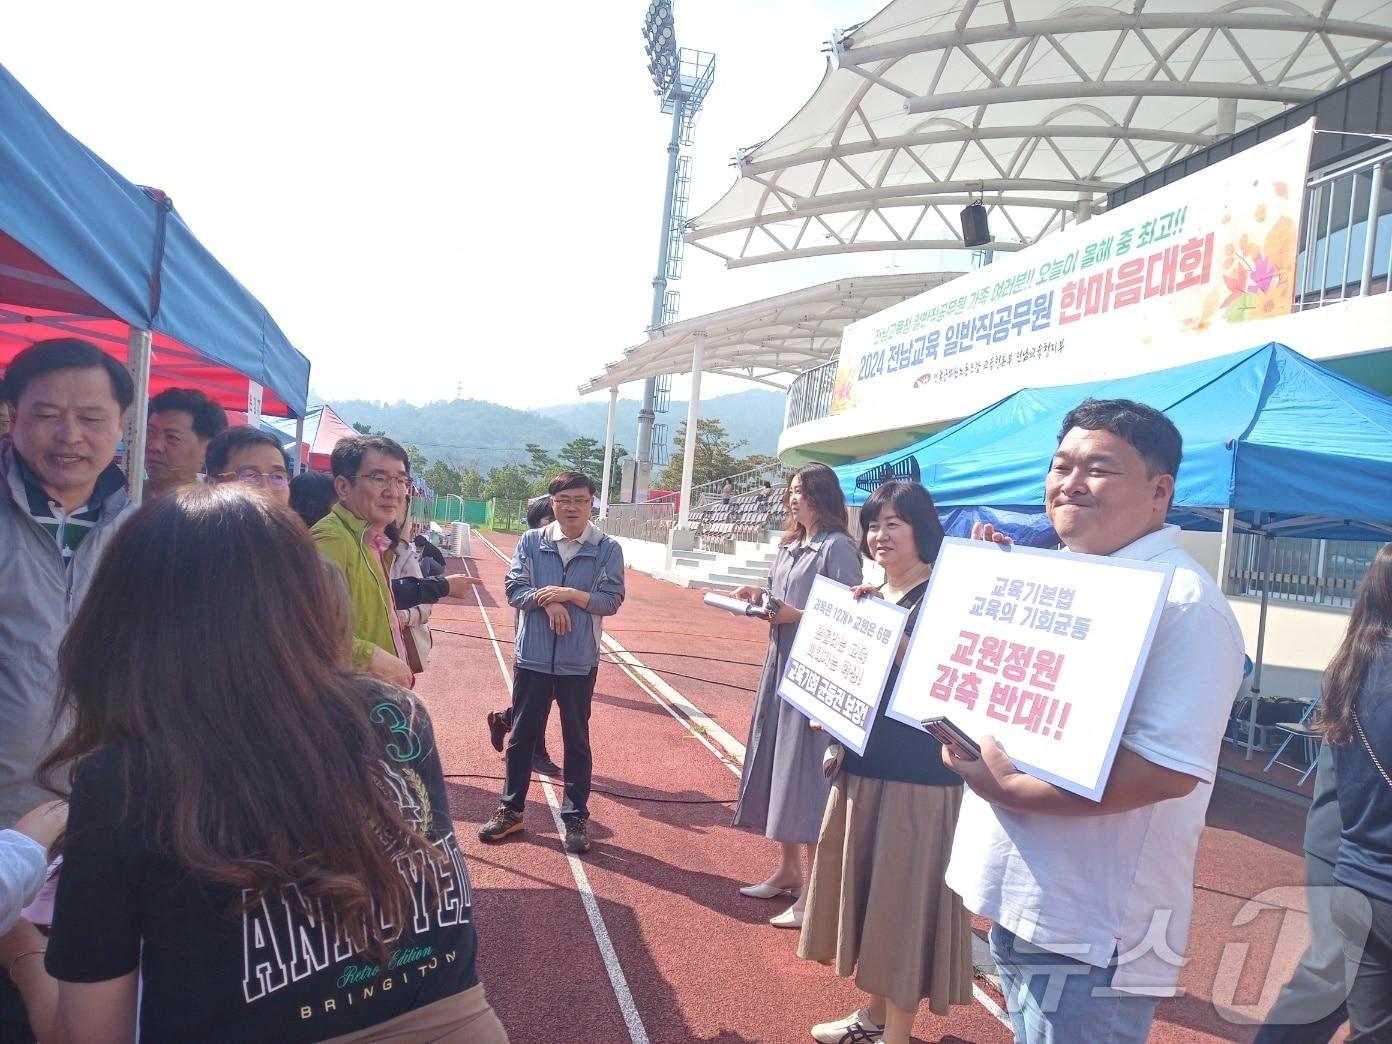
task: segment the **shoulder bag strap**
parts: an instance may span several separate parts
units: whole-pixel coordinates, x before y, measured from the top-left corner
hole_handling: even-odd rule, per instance
[[[1388,786],[1392,789],[1392,777],[1384,767],[1374,751],[1372,746],[1365,733],[1356,709],[1351,712],[1355,729],[1365,749],[1376,768]]]

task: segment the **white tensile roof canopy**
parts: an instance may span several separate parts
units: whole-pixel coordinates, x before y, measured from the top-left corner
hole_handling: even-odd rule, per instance
[[[867,22],[834,37],[824,80],[804,107],[770,139],[738,155],[739,179],[718,202],[688,224],[687,241],[724,259],[728,267],[841,252],[961,247],[960,208],[979,198],[987,205],[994,249],[1015,250],[1103,207],[1105,193],[1386,62],[1392,53],[1392,0],[1246,0],[1221,4],[1192,0],[895,0]]]
[[[838,357],[843,327],[955,278],[960,272],[924,274],[894,274],[847,278],[715,312],[652,330],[649,340],[626,351],[623,360],[606,365],[606,372],[579,386],[582,395],[659,375],[690,372],[696,342],[704,339],[702,372],[735,376],[783,390],[792,378],[806,370]]]

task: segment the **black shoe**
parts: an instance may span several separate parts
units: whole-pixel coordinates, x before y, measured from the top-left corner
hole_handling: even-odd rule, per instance
[[[486,718],[490,736],[490,741],[494,749],[499,752],[503,752],[505,740],[509,727],[501,712],[489,711]]]
[[[532,770],[537,773],[552,776],[561,776],[561,768],[553,761],[545,750],[541,750],[534,753],[532,761]]]
[[[514,833],[524,830],[522,815],[501,804],[491,819],[479,828],[478,835],[481,841],[490,843],[500,841]]]
[[[566,851],[573,854],[583,854],[589,851],[591,847],[591,841],[588,834],[587,820],[583,819],[565,821],[565,829],[564,846]]]

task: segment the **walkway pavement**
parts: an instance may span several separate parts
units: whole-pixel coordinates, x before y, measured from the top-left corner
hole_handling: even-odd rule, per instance
[[[472,560],[451,560],[451,572],[466,568],[486,581],[478,595],[435,608],[433,665],[417,686],[431,710],[450,782],[450,805],[472,876],[481,944],[479,973],[515,1044],[683,1042],[803,1042],[811,1024],[852,1011],[862,1000],[854,984],[795,956],[796,935],[764,923],[781,905],[738,896],[738,885],[764,878],[775,862],[772,842],[728,825],[739,772],[734,760],[745,739],[766,638],[764,626],[703,607],[700,595],[629,570],[629,599],[609,630],[609,656],[627,664],[601,666],[592,723],[596,789],[591,804],[594,849],[581,859],[565,855],[559,841],[559,785],[535,782],[528,800],[525,833],[493,847],[479,844],[474,831],[496,806],[503,764],[489,744],[483,715],[508,703],[513,615],[502,593],[502,578],[516,537],[475,531]],[[1303,945],[1303,918],[1282,908],[1300,906],[1302,814],[1293,805],[1225,783],[1216,792],[1200,854],[1193,943],[1182,998],[1162,1002],[1153,1041],[1251,1040],[1251,1030],[1231,1021],[1226,1009],[1247,1004],[1263,1011]],[[978,1002],[943,1019],[922,1014],[915,1027],[917,1041],[1008,1042],[992,983],[978,979]],[[560,759],[559,725],[553,714],[549,745]],[[1282,886],[1254,908],[1248,899]]]

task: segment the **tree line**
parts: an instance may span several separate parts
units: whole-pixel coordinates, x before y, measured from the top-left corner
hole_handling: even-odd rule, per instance
[[[605,445],[591,437],[576,437],[553,451],[533,442],[525,445],[526,460],[504,463],[486,470],[437,458],[432,460],[414,444],[404,443],[414,472],[440,496],[453,495],[469,499],[524,500],[544,493],[551,478],[562,470],[580,471],[601,481]],[[759,454],[740,456],[738,452],[748,441],[732,439],[718,418],[699,419],[692,484],[696,486],[718,481],[744,471],[778,464],[775,457]],[[675,446],[668,464],[657,473],[651,484],[653,488],[680,490],[687,427],[683,421],[673,441]],[[630,454],[616,443],[610,490],[610,500],[618,498],[622,476],[621,461]],[[362,434],[388,435],[361,422],[352,426]]]

